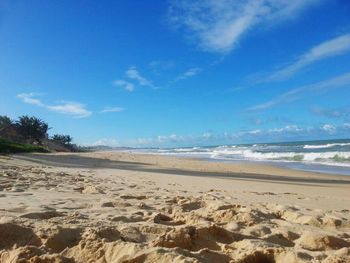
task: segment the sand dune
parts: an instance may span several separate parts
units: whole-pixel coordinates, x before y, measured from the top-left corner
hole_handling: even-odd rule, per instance
[[[106,152],[102,153],[73,154],[21,155],[10,157],[0,157],[0,251],[2,263],[17,262],[134,262],[230,262],[253,263],[276,262],[350,262],[350,177],[301,172],[260,165],[216,163],[156,156]]]

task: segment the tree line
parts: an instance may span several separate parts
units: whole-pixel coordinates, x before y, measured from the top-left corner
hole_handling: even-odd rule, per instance
[[[44,121],[34,116],[30,117],[25,115],[24,116],[20,116],[17,120],[13,120],[7,116],[0,115],[0,137],[14,142],[31,144],[49,147],[53,143],[62,147],[68,150],[73,151],[78,150],[78,147],[74,144],[72,144],[73,139],[70,135],[56,134],[49,138],[48,132],[50,128],[48,124]]]

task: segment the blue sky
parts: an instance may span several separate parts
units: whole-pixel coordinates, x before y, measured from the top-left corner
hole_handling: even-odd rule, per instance
[[[0,113],[14,118],[24,114],[35,115],[47,121],[52,128],[50,134],[58,133],[71,134],[77,144],[105,144],[115,146],[181,146],[337,138],[349,138],[350,124],[350,2],[346,0],[220,0],[186,1],[182,0],[156,1],[59,1],[34,0],[30,1],[0,1]]]

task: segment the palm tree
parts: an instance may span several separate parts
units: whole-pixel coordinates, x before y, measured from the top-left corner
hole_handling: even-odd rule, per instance
[[[52,140],[60,144],[68,146],[72,144],[71,143],[73,139],[70,135],[64,135],[56,134],[52,136]]]
[[[43,140],[44,139],[48,137],[47,133],[49,129],[48,124],[39,118],[26,116],[22,116],[18,118],[20,119],[16,122],[17,131],[23,138],[26,142],[31,143],[36,143],[34,142],[41,144]]]
[[[13,122],[9,117],[4,115],[2,117],[0,114],[0,137],[2,137],[8,139],[14,139],[16,136],[16,130],[15,126]]]

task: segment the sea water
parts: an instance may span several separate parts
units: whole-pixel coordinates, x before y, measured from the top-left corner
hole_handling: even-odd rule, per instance
[[[350,175],[350,138],[343,140],[333,140],[311,141],[293,142],[271,143],[243,144],[195,147],[156,149],[142,149],[141,152],[154,153],[164,155],[169,155],[200,158],[226,162],[228,161],[235,162],[239,161],[262,162],[269,163],[294,169],[319,172],[324,173],[332,173]]]

